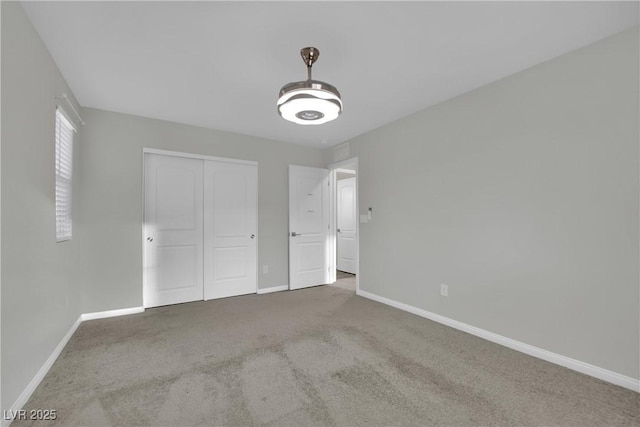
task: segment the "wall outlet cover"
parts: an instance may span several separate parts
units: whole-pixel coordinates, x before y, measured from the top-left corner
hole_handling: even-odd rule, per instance
[[[444,284],[441,284],[440,287],[440,294],[445,297],[448,296],[448,285]]]

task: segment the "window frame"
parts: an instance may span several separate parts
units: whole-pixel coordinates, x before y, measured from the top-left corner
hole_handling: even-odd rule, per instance
[[[76,129],[66,112],[61,106],[56,107],[54,137],[55,142],[54,155],[54,163],[55,187],[54,191],[55,205],[55,219],[56,243],[59,243],[72,240],[73,234],[72,207],[73,199],[72,195],[73,185],[73,150],[74,136]]]

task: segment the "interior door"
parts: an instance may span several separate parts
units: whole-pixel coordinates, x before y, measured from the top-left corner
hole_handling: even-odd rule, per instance
[[[296,289],[328,283],[329,273],[328,239],[329,235],[329,171],[326,169],[289,165],[289,255],[290,289]]]
[[[198,300],[203,298],[203,160],[152,154],[145,154],[144,259],[144,307],[152,307]]]
[[[352,274],[356,274],[356,177],[337,180],[337,269]]]
[[[205,248],[204,299],[207,300],[257,292],[257,165],[212,161],[204,161]]]

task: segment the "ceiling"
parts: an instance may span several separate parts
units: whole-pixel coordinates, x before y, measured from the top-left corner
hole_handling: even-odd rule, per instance
[[[589,44],[638,24],[638,2],[197,2],[65,2],[48,1],[21,3],[82,106],[114,111],[318,147],[329,147],[395,120],[567,52]],[[314,78],[336,85],[343,97],[344,112],[337,120],[321,126],[299,126],[281,119],[275,110],[278,91],[285,83],[306,79],[306,70],[298,51],[307,45],[319,48],[320,58],[314,66]]]

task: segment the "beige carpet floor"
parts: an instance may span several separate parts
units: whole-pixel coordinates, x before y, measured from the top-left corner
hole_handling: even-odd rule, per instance
[[[439,324],[357,296],[338,286],[326,286],[295,291],[254,295],[150,309],[141,314],[84,322],[24,409],[57,409],[58,419],[54,425],[119,426],[138,425],[171,426],[211,425],[334,426],[503,426],[582,426],[639,425],[639,394],[511,350]],[[30,422],[14,422],[20,427]],[[38,426],[50,423],[32,422]]]
[[[337,281],[331,286],[336,286],[347,290],[356,291],[356,276],[352,274],[344,272],[337,270],[336,273]]]

